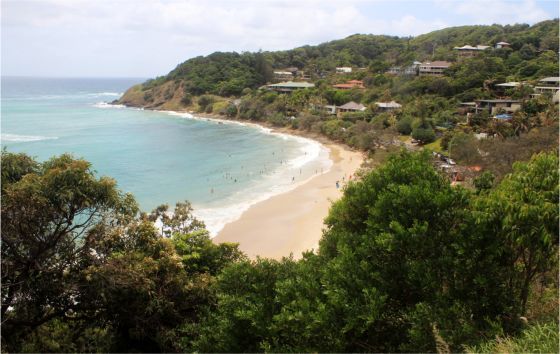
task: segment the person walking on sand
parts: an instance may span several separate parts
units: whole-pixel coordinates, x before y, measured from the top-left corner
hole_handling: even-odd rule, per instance
[[[337,189],[339,189],[339,181],[337,180],[335,184]]]
[[[292,177],[292,182],[296,181],[295,180],[295,177]]]

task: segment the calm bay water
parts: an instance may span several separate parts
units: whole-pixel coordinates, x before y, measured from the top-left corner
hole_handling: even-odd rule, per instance
[[[188,200],[193,204],[197,213],[206,223],[213,235],[226,223],[235,220],[252,204],[290,189],[314,175],[316,171],[327,170],[331,165],[326,149],[313,141],[272,133],[260,127],[233,123],[222,123],[197,118],[187,114],[174,114],[111,106],[104,103],[116,99],[129,87],[143,79],[50,79],[2,77],[1,144],[13,152],[25,152],[43,161],[52,156],[67,152],[90,161],[98,175],[107,175],[115,178],[120,189],[134,194],[142,209],[148,211],[160,204]]]

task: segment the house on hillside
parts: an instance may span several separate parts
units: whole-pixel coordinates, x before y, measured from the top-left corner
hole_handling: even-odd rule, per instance
[[[265,86],[265,88],[269,90],[274,91],[281,93],[289,93],[295,90],[315,87],[315,85],[311,83],[303,82],[295,82],[290,81],[286,82],[282,82],[275,84],[270,84]]]
[[[362,112],[366,110],[366,107],[362,104],[360,104],[352,101],[340,106],[337,107],[337,116],[340,117],[343,113],[354,112]]]
[[[311,109],[312,109],[316,111],[324,113],[328,115],[336,115],[337,107],[334,105],[324,105],[314,104],[310,104]]]
[[[517,88],[518,87],[522,85],[522,83],[518,82],[504,82],[506,83],[495,84],[493,87],[495,93],[499,96],[504,96],[506,95],[506,91]]]
[[[443,75],[445,70],[449,68],[451,65],[451,63],[446,61],[435,61],[433,62],[423,62],[423,63],[419,65],[419,75],[422,76],[441,76]]]
[[[365,89],[365,87],[362,80],[350,80],[345,83],[333,85],[333,88],[337,89],[346,90],[357,88],[358,89]]]
[[[503,41],[501,42],[496,43],[495,48],[497,49],[506,48],[510,48],[511,46],[511,44]]]
[[[467,115],[467,119],[468,119],[471,113],[475,113],[476,111],[476,103],[474,102],[460,102],[458,108],[457,113],[461,115]]]
[[[394,101],[390,101],[392,102],[376,102],[377,110],[380,112],[388,112],[398,110],[402,108],[402,105]]]
[[[387,74],[396,75],[408,75],[412,76],[418,74],[418,70],[419,66],[423,63],[414,60],[413,64],[405,67],[399,66],[393,66],[389,68],[386,72]]]
[[[508,113],[512,113],[517,111],[521,108],[522,100],[500,99],[490,99],[486,100],[475,100],[475,109],[476,113],[486,111],[491,115],[495,115],[503,112]]]
[[[347,73],[351,73],[352,71],[352,67],[336,67],[336,73],[343,74]]]
[[[273,71],[274,79],[281,81],[292,80],[294,77],[292,73],[293,72],[285,71]]]
[[[537,94],[541,94],[550,93],[553,97],[560,89],[560,77],[547,77],[540,80],[539,79],[538,86],[534,87],[536,95]]]
[[[481,45],[473,46],[467,45],[462,46],[464,47],[456,47],[452,48],[457,52],[459,58],[469,58],[477,56],[479,53],[489,48],[492,48],[489,46]]]

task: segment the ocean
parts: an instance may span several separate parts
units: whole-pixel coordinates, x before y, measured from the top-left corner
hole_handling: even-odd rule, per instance
[[[223,122],[196,117],[196,114],[150,111],[106,104],[116,99],[129,87],[144,79],[71,79],[3,77],[1,90],[1,145],[11,152],[24,152],[42,161],[59,154],[68,153],[91,162],[98,176],[106,175],[116,179],[119,189],[133,193],[142,210],[149,211],[161,204],[173,205],[179,201],[189,200],[195,209],[195,215],[204,220],[211,235],[216,235],[226,223],[236,220],[253,204],[294,188],[322,171],[326,172],[332,164],[326,148],[312,140],[272,132],[268,129],[254,125],[235,122]]]

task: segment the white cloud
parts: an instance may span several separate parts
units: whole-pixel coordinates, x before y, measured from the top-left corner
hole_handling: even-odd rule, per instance
[[[500,0],[471,0],[467,1],[445,0],[436,0],[435,4],[444,7],[454,13],[464,16],[469,19],[472,24],[491,24],[495,23],[500,24],[529,23],[533,23],[548,19],[554,16],[548,13],[538,6],[535,0],[512,1]]]
[[[342,38],[355,33],[367,33],[406,36],[420,34],[449,26],[450,22],[444,11],[453,12],[480,22],[516,22],[547,17],[532,1],[528,0],[515,4],[501,0],[491,2],[435,0],[438,11],[415,12],[402,2],[345,0],[314,0],[308,1],[286,0],[265,1],[249,0],[216,0],[212,1],[178,0],[2,0],[2,70],[10,74],[43,70],[53,75],[64,73],[71,75],[89,74],[94,75],[153,75],[166,73],[179,62],[193,56],[207,54],[214,51],[277,50]],[[43,66],[39,69],[35,63],[36,53],[41,53]],[[426,3],[429,8],[435,3]]]

